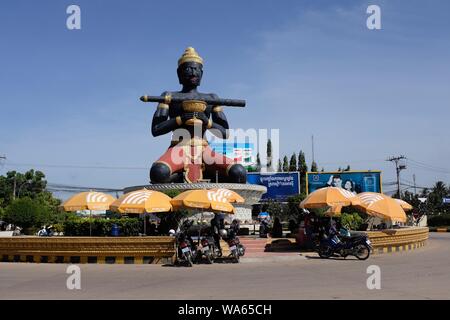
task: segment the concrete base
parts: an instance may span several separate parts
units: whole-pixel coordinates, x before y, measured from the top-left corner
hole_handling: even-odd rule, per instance
[[[267,188],[261,185],[249,184],[223,183],[170,183],[166,184],[155,184],[126,187],[123,191],[126,193],[144,188],[151,190],[154,190],[162,192],[170,190],[176,190],[182,192],[189,190],[200,189],[207,189],[222,188],[231,190],[237,193],[245,199],[245,203],[237,203],[233,204],[236,210],[236,214],[227,216],[227,220],[238,219],[242,222],[248,221],[249,223],[252,219],[252,205],[257,204],[261,198],[262,195],[267,192]],[[210,213],[204,212],[202,217],[206,219],[210,217]],[[201,219],[202,215],[198,214],[193,217],[196,219]]]

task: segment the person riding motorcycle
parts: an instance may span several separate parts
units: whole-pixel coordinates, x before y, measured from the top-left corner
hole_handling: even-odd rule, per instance
[[[329,230],[328,235],[336,244],[340,244],[341,242],[341,241],[339,237],[339,233],[337,229],[337,225],[336,221],[332,220],[330,222],[330,226]]]

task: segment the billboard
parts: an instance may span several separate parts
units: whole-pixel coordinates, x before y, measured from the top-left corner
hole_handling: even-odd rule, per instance
[[[248,170],[254,170],[256,167],[256,157],[254,145],[253,143],[225,142],[213,142],[209,145],[214,151],[223,154],[229,158],[233,159],[236,162],[243,165]]]
[[[329,186],[340,187],[355,193],[366,192],[377,192],[381,193],[382,191],[381,171],[345,171],[341,172],[308,172],[306,175],[306,190],[308,194],[320,188]]]
[[[300,193],[300,185],[299,172],[267,173],[263,173],[257,172],[253,173],[249,172],[251,173],[247,173],[247,182],[251,184],[255,184],[262,185],[267,187],[267,192],[262,196],[261,200],[266,200],[287,201],[288,197],[291,196],[296,195]]]

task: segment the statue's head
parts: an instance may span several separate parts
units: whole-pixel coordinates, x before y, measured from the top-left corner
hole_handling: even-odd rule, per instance
[[[188,47],[185,51],[182,56],[178,61],[178,67],[177,72],[180,84],[184,86],[191,87],[196,87],[200,85],[201,80],[203,73],[203,60],[197,53],[194,48]]]

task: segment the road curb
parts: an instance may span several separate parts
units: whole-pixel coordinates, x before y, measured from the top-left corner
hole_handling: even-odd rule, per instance
[[[442,228],[430,227],[429,230],[431,232],[450,232],[450,228],[446,227]]]
[[[392,246],[376,247],[373,250],[373,254],[380,254],[396,252],[409,251],[424,247],[426,242],[427,241],[422,241],[424,242],[420,242],[403,245],[396,246]]]
[[[103,256],[94,255],[90,256],[62,255],[0,255],[0,262],[11,263],[19,262],[30,263],[43,263],[41,264],[52,263],[87,264],[164,264],[173,263],[172,258],[164,258],[149,256]]]

